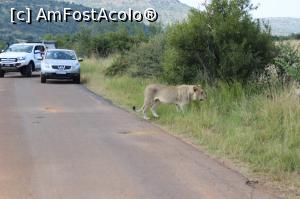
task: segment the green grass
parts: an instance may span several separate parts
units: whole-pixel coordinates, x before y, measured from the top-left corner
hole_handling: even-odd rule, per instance
[[[221,84],[216,87],[205,87],[208,96],[208,100],[201,103],[193,103],[187,107],[185,114],[177,113],[175,106],[169,105],[161,105],[158,109],[159,119],[152,119],[152,121],[184,138],[188,138],[195,143],[205,147],[210,153],[231,160],[240,165],[246,166],[251,173],[263,175],[265,179],[276,181],[281,185],[284,185],[285,189],[300,190],[300,104],[296,98],[290,96],[290,90],[279,91],[272,100],[263,94],[250,95],[251,86],[246,89],[237,83],[229,87],[225,84]],[[113,56],[105,59],[88,59],[82,65],[83,80],[90,89],[110,99],[122,107],[129,109],[134,105],[141,106],[143,102],[143,91],[146,85],[150,83],[157,83],[156,79],[149,80],[124,76],[109,78],[104,76],[102,71],[112,62]]]

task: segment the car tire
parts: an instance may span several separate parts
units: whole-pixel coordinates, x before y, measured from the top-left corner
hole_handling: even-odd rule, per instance
[[[25,70],[25,76],[28,77],[32,77],[32,71],[33,67],[34,67],[32,62],[31,62],[24,68]]]
[[[41,75],[41,82],[42,84],[46,83],[46,79],[47,80],[45,76],[43,75]]]
[[[19,69],[19,70],[21,74],[21,75],[25,77],[26,75],[25,71],[26,73],[26,68],[25,70],[26,66],[23,67]]]
[[[78,76],[73,79],[74,83],[79,84],[81,83],[80,79],[80,75]]]
[[[5,72],[4,71],[0,69],[0,78],[4,78]]]

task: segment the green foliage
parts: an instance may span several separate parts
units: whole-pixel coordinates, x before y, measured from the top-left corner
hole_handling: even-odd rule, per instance
[[[186,22],[171,27],[167,32],[167,47],[164,59],[165,79],[170,82],[182,83],[184,82],[213,81],[217,79],[222,79],[228,82],[236,80],[244,82],[248,80],[254,73],[262,72],[266,64],[270,62],[274,56],[272,51],[274,47],[269,29],[262,30],[260,23],[258,21],[254,21],[249,13],[249,11],[254,9],[249,0],[213,0],[211,4],[208,6],[206,11],[199,11],[193,10]]]
[[[109,68],[107,69],[106,74],[107,75],[129,74],[132,76],[147,77],[157,77],[162,75],[163,69],[161,65],[162,60],[162,56],[164,52],[165,42],[164,34],[158,34],[147,42],[144,42],[139,45],[137,45],[128,52],[117,58]]]
[[[135,44],[135,36],[130,36],[127,30],[123,28],[118,31],[119,32],[112,33],[108,33],[104,36],[108,39],[107,40],[111,41],[111,47],[112,51],[122,52],[127,51]]]
[[[162,30],[162,26],[159,24],[152,24],[148,26],[138,26],[133,24],[130,27],[124,26],[119,27],[118,31],[101,34],[97,34],[94,37],[91,35],[92,40],[91,43],[94,53],[103,57],[110,55],[108,54],[120,53],[124,53],[143,42],[146,42],[153,36],[160,33]]]
[[[123,53],[129,50],[133,47],[142,42],[147,41],[150,35],[144,30],[143,26],[134,26],[130,27],[124,26],[119,26],[118,30],[114,32],[106,32],[94,33],[94,30],[91,28],[84,28],[74,34],[64,35],[53,35],[49,34],[45,35],[43,39],[48,40],[53,40],[57,41],[58,47],[61,48],[68,48],[75,49],[80,55],[85,56],[97,55],[98,56],[105,57],[110,54],[117,53]]]
[[[287,76],[291,77],[291,78],[299,83],[300,83],[300,56],[298,47],[292,46],[291,44],[287,43],[283,43],[279,45],[279,52],[278,56],[273,60],[275,60],[275,64],[278,69],[279,77],[283,80]]]
[[[0,41],[0,50],[4,49],[6,46],[5,42],[1,40]]]
[[[122,56],[120,56],[114,59],[110,66],[105,70],[105,75],[110,76],[120,75],[124,75],[126,73],[129,66],[128,61],[124,55]]]

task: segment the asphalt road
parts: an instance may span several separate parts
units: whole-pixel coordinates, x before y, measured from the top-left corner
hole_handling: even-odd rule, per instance
[[[223,166],[194,147],[170,135],[158,128],[136,117],[133,113],[129,113],[118,108],[101,98],[89,92],[82,86],[58,81],[43,85],[39,83],[39,78],[21,78],[17,73],[0,80],[0,199],[136,199],[145,199],[149,198],[158,199],[170,198],[187,199],[223,199],[274,198],[261,190],[262,188],[256,188],[246,185],[246,179],[238,173]]]

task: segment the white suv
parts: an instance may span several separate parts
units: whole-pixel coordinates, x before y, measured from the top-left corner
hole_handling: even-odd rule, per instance
[[[44,44],[40,43],[21,43],[17,44],[13,44],[11,45],[5,50],[0,54],[0,78],[4,77],[5,73],[10,72],[21,72],[22,75],[27,77],[31,77],[32,75],[32,71],[39,71],[41,66],[41,58],[46,50],[46,46]]]

